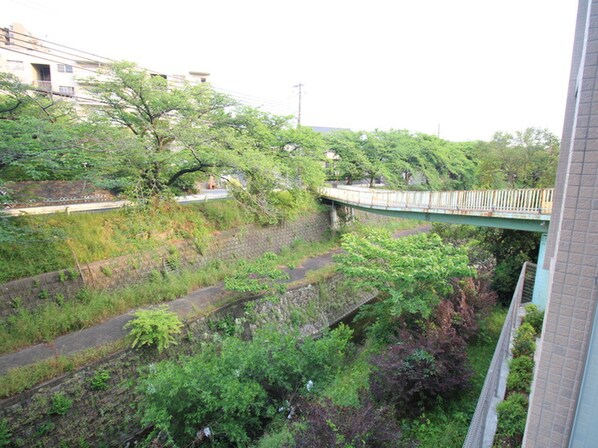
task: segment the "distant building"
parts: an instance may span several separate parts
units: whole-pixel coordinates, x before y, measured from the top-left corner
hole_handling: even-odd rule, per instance
[[[33,36],[22,24],[14,23],[8,27],[0,28],[0,71],[13,74],[22,82],[33,86],[41,91],[75,99],[79,102],[84,103],[92,101],[85,90],[84,79],[95,75],[102,66],[109,65],[112,61],[108,59],[47,41]],[[205,72],[190,71],[186,74],[182,75],[158,73],[151,73],[157,76],[161,76],[174,83],[186,81],[193,83],[200,83],[209,81],[210,74]]]

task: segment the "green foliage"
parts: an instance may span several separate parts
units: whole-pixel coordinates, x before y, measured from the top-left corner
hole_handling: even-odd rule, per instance
[[[314,389],[320,389],[342,365],[352,331],[345,327],[341,327],[316,340],[308,339],[301,341],[298,333],[264,329],[258,330],[251,341],[243,341],[236,337],[228,337],[205,346],[200,354],[174,362],[167,361],[151,367],[147,376],[141,380],[140,389],[144,396],[141,405],[144,424],[152,424],[178,446],[184,446],[193,441],[199,428],[210,428],[214,446],[247,446],[253,437],[257,435],[264,422],[271,419],[280,407],[296,393],[308,394],[307,382],[311,379]]]
[[[288,274],[279,268],[280,257],[273,253],[267,252],[257,259],[253,261],[241,261],[235,273],[224,280],[224,286],[226,290],[255,294],[268,294],[281,293],[286,290],[286,286],[282,281],[289,278]]]
[[[329,149],[335,154],[336,158],[331,160],[328,169],[328,177],[335,179],[344,179],[349,184],[365,178],[372,187],[376,180],[382,178],[388,187],[405,187],[421,183],[426,184],[426,188],[439,189],[464,189],[471,185],[474,171],[474,162],[472,161],[473,145],[469,144],[449,142],[430,135],[399,130],[361,132],[343,131],[326,135]]]
[[[68,398],[62,393],[55,393],[52,397],[51,404],[50,408],[48,412],[51,415],[65,415],[71,408],[73,404],[73,400]]]
[[[101,369],[96,371],[89,381],[90,388],[93,390],[106,390],[108,387],[108,383],[111,378],[110,372],[105,369]]]
[[[124,328],[130,328],[129,336],[132,340],[131,347],[136,348],[145,346],[156,347],[159,353],[172,344],[177,344],[175,336],[180,334],[183,325],[176,313],[169,311],[165,305],[155,309],[141,310],[135,312],[135,318],[126,324]]]
[[[534,361],[532,357],[523,355],[512,359],[510,365],[509,374],[507,378],[507,390],[513,392],[529,393],[533,377]]]
[[[529,323],[534,329],[537,335],[541,334],[544,316],[544,311],[540,311],[535,304],[526,304],[525,307],[526,315],[525,313],[524,322]]]
[[[422,234],[394,239],[386,232],[371,228],[364,235],[348,234],[342,236],[342,246],[345,252],[335,257],[340,273],[355,280],[360,287],[374,288],[380,292],[383,300],[375,304],[364,308],[362,315],[372,317],[377,321],[371,330],[383,338],[392,334],[393,328],[401,318],[417,319],[429,317],[442,296],[452,291],[450,280],[456,277],[472,276],[474,272],[469,266],[465,250],[444,244],[437,234]]]
[[[516,358],[520,356],[533,356],[536,346],[536,333],[533,327],[528,323],[523,323],[517,330],[513,341],[512,354],[513,357]]]
[[[481,143],[475,156],[478,161],[477,172],[477,187],[482,188],[542,188],[554,186],[555,177],[559,151],[559,139],[546,129],[534,128],[530,128],[513,133],[499,132],[495,133],[492,141]]]
[[[10,429],[6,420],[2,419],[0,419],[0,447],[7,447],[11,445],[11,439],[12,433],[11,435]]]
[[[526,395],[519,393],[513,393],[505,400],[497,405],[498,419],[497,429],[494,446],[497,447],[505,447],[503,446],[513,447],[520,446],[525,428],[528,404],[528,399]]]

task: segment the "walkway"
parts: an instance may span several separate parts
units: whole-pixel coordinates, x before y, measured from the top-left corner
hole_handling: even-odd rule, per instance
[[[49,343],[38,344],[21,350],[17,352],[0,355],[0,375],[6,374],[9,369],[26,366],[34,363],[50,359],[60,355],[67,356],[84,350],[101,347],[103,345],[118,341],[127,335],[127,331],[123,329],[124,325],[134,318],[132,310],[131,312],[112,318],[98,325],[61,336]],[[222,284],[202,288],[184,297],[168,303],[169,310],[176,312],[183,321],[198,315],[201,310],[212,310],[224,304],[227,298],[233,297],[238,293],[231,293],[223,290]],[[308,271],[319,269],[331,263],[333,255],[340,250],[336,249],[322,255],[305,260],[300,266],[288,271],[290,278],[287,282],[294,282],[305,278]],[[395,235],[399,237],[428,231],[430,226],[420,226],[416,228],[399,232]]]
[[[106,211],[131,206],[135,206],[134,202],[126,200],[120,200],[118,201],[112,201],[64,204],[31,207],[9,208],[0,209],[3,214],[10,216],[32,215],[61,213]],[[175,198],[176,202],[183,204],[195,202],[204,202],[214,200],[227,199],[229,196],[228,191],[224,189],[215,189],[213,190],[206,190],[204,193],[184,196],[179,196]]]
[[[336,188],[322,188],[321,193],[322,197],[338,203],[374,213],[421,220],[466,224],[542,232],[547,232],[551,214],[554,189],[492,190],[466,191],[402,191],[380,190],[361,187],[340,186]]]

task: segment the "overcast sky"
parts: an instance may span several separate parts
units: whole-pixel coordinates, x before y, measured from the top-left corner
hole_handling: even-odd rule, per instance
[[[0,27],[19,21],[35,36],[112,58],[131,60],[152,69],[181,74],[191,70],[210,72],[213,84],[274,112],[296,114],[298,103],[296,84],[303,83],[302,123],[306,125],[344,127],[356,130],[401,129],[431,133],[452,140],[489,139],[496,130],[513,131],[531,126],[544,127],[561,136],[577,4],[575,0],[326,0],[143,0],[103,0],[97,3],[78,0],[2,0]]]

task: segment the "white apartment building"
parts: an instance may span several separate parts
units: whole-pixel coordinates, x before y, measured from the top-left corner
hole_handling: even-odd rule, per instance
[[[0,71],[11,73],[24,83],[29,84],[42,91],[65,97],[71,97],[81,104],[89,103],[91,100],[86,92],[83,80],[98,73],[98,69],[111,63],[110,59],[91,54],[35,37],[22,24],[14,23],[8,27],[0,28]],[[195,83],[207,82],[211,74],[204,72],[190,71],[186,74],[181,75],[158,73],[152,74],[161,76],[174,83],[184,81]]]

